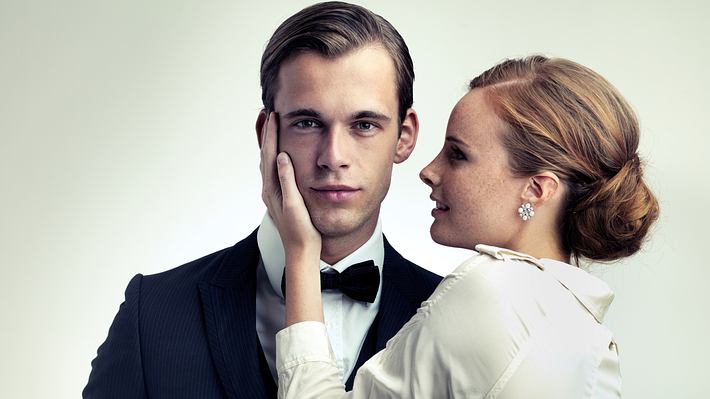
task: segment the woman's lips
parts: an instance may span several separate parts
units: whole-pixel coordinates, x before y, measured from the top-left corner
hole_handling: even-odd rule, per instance
[[[436,217],[445,213],[449,211],[450,208],[434,198],[430,198],[435,202],[435,208],[431,211],[432,217]]]
[[[330,186],[325,186],[314,188],[312,189],[318,197],[326,201],[331,202],[344,202],[349,200],[356,196],[360,190],[349,186],[341,185],[332,185]]]

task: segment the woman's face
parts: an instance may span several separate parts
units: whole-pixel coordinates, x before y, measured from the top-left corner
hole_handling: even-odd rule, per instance
[[[484,89],[475,89],[466,94],[454,108],[450,116],[443,148],[434,160],[420,172],[420,178],[433,189],[430,198],[436,202],[436,207],[432,212],[434,219],[430,232],[434,241],[443,245],[473,249],[479,243],[509,248],[513,247],[522,224],[517,211],[521,204],[526,178],[514,177],[508,165],[508,155],[501,142],[501,137],[507,126],[496,114],[486,98]]]

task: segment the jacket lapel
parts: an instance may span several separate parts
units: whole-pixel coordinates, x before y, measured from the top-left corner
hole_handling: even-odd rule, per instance
[[[212,279],[199,284],[206,328],[206,333],[215,367],[228,397],[233,399],[240,398],[267,397],[259,362],[260,348],[255,327],[256,269],[259,259],[259,254],[255,231],[248,237],[234,246],[227,255]]]
[[[385,237],[384,241],[385,249],[385,258],[383,268],[383,287],[377,326],[376,351],[382,350],[385,346],[387,341],[396,334],[399,330],[412,316],[425,298],[421,298],[423,290],[418,283],[419,279],[415,277],[411,264],[402,257],[398,252],[394,250]]]

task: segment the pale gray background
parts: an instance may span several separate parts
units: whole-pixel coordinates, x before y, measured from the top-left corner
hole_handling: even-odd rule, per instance
[[[230,245],[252,231],[263,214],[254,121],[261,104],[257,66],[266,40],[283,19],[311,2],[301,1],[272,2],[131,0],[0,1],[0,398],[76,398],[85,384],[96,349],[103,341],[131,276],[159,272]],[[384,206],[384,228],[393,244],[411,259],[441,274],[452,270],[468,253],[435,245],[429,238],[429,192],[416,174],[439,151],[448,114],[471,77],[504,58],[536,52],[567,57],[592,67],[616,85],[638,112],[643,129],[641,153],[648,160],[647,177],[660,199],[663,215],[644,251],[628,261],[596,271],[618,294],[606,322],[616,333],[621,353],[626,398],[703,398],[710,388],[705,361],[710,358],[708,313],[707,226],[709,215],[707,114],[709,102],[708,3],[679,1],[504,1],[489,1],[398,1],[362,3],[389,19],[408,41],[416,66],[415,105],[421,119],[420,141],[411,159],[396,168],[393,184]]]

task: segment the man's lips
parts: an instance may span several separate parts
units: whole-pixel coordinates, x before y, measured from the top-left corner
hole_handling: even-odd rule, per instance
[[[324,200],[331,202],[341,202],[349,200],[356,196],[360,189],[345,185],[325,185],[327,186],[311,187],[312,191],[315,192],[318,197]]]

